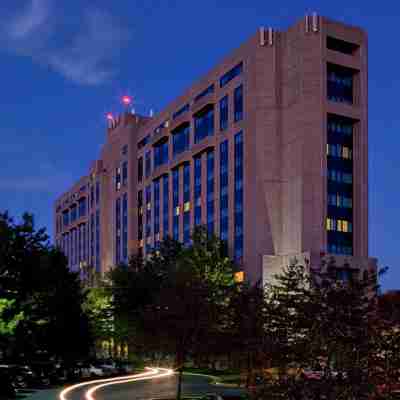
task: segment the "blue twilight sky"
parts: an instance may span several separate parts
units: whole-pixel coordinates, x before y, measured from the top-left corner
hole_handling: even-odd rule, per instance
[[[105,112],[120,110],[119,97],[126,93],[134,96],[137,110],[148,114],[150,108],[159,110],[223,57],[247,38],[261,25],[283,29],[311,11],[351,24],[362,26],[369,33],[370,211],[370,254],[379,258],[382,266],[389,265],[390,271],[383,280],[383,289],[400,288],[399,256],[400,252],[399,230],[400,168],[400,113],[398,97],[400,90],[400,55],[398,42],[400,22],[400,1],[322,0],[243,1],[229,0],[1,0],[0,8],[0,210],[7,209],[16,217],[27,209],[35,214],[38,226],[47,226],[52,235],[52,205],[55,198],[87,170],[90,161],[96,158],[105,135]]]

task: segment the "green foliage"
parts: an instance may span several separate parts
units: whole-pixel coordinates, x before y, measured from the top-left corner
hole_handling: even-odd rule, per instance
[[[20,223],[15,222],[6,212],[0,215],[0,297],[12,302],[11,308],[15,318],[21,317],[12,334],[3,345],[8,351],[12,350],[17,354],[23,354],[24,358],[32,358],[38,351],[65,358],[81,357],[88,353],[90,342],[87,319],[82,310],[82,304],[84,299],[78,274],[71,272],[68,268],[66,258],[60,251],[49,244],[47,235],[44,229],[35,230],[33,215],[24,214]]]
[[[9,300],[4,298],[0,298],[0,340],[10,336],[14,333],[19,322],[24,319],[24,315],[23,311],[16,314],[12,313],[12,310],[16,300]],[[6,315],[11,314],[11,317]]]

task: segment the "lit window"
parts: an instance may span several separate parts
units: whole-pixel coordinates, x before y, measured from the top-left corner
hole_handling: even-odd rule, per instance
[[[147,210],[151,210],[151,203],[147,203]]]
[[[344,220],[342,222],[342,231],[345,232],[349,232],[349,226],[348,221]]]
[[[184,202],[184,212],[186,212],[190,210],[190,202],[186,202],[185,204]]]
[[[140,207],[138,211],[139,215],[143,215],[143,207]]]
[[[343,232],[343,222],[344,222],[346,221],[338,220],[337,223],[337,231],[342,232]]]
[[[326,229],[329,231],[331,231],[333,226],[332,221],[332,219],[328,218],[327,217],[326,224]]]
[[[239,271],[234,274],[234,278],[235,282],[239,283],[244,281],[244,271]]]
[[[143,239],[142,238],[139,242],[139,247],[143,247],[144,243]]]
[[[175,209],[175,215],[178,216],[180,215],[180,206],[177,206]]]

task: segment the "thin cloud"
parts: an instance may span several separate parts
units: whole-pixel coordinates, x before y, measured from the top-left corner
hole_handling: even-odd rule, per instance
[[[28,4],[23,13],[17,17],[9,23],[8,28],[8,32],[11,38],[20,39],[25,37],[33,32],[37,29],[41,27],[46,21],[49,15],[50,10],[47,0],[31,0],[31,4]]]
[[[2,42],[4,47],[20,55],[28,56],[36,63],[46,65],[69,80],[79,84],[88,85],[97,85],[107,82],[116,75],[116,60],[121,50],[130,40],[130,32],[119,20],[107,11],[92,7],[81,10],[75,17],[79,22],[73,31],[66,24],[62,15],[58,15],[50,0],[31,0],[21,14],[14,16],[4,29],[6,40]]]

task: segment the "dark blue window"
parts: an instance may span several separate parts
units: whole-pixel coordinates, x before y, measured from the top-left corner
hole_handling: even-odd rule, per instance
[[[215,179],[214,176],[215,162],[214,155],[214,151],[208,151],[207,154],[207,230],[209,234],[214,234],[214,183]]]
[[[143,147],[148,143],[149,143],[151,135],[149,133],[147,136],[140,141],[139,141],[137,146],[139,151]]]
[[[71,223],[75,222],[77,218],[77,208],[75,204],[74,206],[72,206],[70,211]]]
[[[90,221],[90,263],[92,267],[94,266],[95,252],[95,218],[94,214],[91,214]]]
[[[183,199],[184,203],[183,210],[183,236],[184,244],[189,244],[190,240],[190,164],[185,164],[183,168]]]
[[[91,185],[90,190],[90,207],[93,208],[94,206],[95,197],[94,194],[94,187],[95,186]]]
[[[234,92],[234,121],[237,122],[243,119],[243,86],[241,85],[235,89]]]
[[[221,89],[223,87],[236,77],[240,75],[243,71],[243,62],[241,62],[226,73],[220,78],[220,85]]]
[[[100,202],[100,182],[98,181],[96,181],[95,188],[95,192],[96,204],[97,206]]]
[[[126,161],[125,160],[122,164],[122,185],[125,186],[127,185],[128,181],[128,162]]]
[[[222,131],[227,129],[228,127],[228,96],[226,95],[220,100],[219,104],[220,110],[219,108],[220,114],[220,130]]]
[[[82,227],[82,259],[85,261],[87,261],[87,251],[86,253],[87,247],[87,224],[83,224]]]
[[[201,175],[202,170],[201,155],[199,155],[194,158],[194,225],[201,225],[201,216],[202,212],[201,205],[201,196],[202,184],[201,186],[202,173]]]
[[[96,210],[96,271],[99,272],[100,272],[100,214],[99,210]]]
[[[158,248],[160,239],[159,240],[160,226],[160,179],[158,179],[154,181],[154,227],[153,225],[154,242],[155,248]]]
[[[353,139],[353,128],[355,121],[348,118],[344,118],[336,115],[328,115],[327,124],[328,139],[327,154],[327,232],[327,244],[328,252],[336,254],[352,255],[353,249],[353,235],[352,231],[353,217],[353,163],[352,159]],[[342,227],[345,222],[346,228]]]
[[[214,109],[208,107],[200,112],[194,117],[195,133],[195,143],[199,142],[208,136],[212,136],[214,133]]]
[[[64,211],[62,215],[63,215],[63,226],[66,227],[69,225],[69,210],[65,210],[67,211]]]
[[[147,179],[151,174],[152,169],[151,160],[151,152],[152,151],[148,150],[145,155],[145,175]]]
[[[175,119],[179,117],[181,115],[187,112],[188,110],[189,112],[189,104],[187,103],[175,112],[173,114],[173,119]]]
[[[354,71],[348,68],[331,64],[328,64],[327,69],[327,92],[328,100],[332,101],[345,103],[349,104],[353,104],[353,79]]]
[[[140,190],[138,192],[138,239],[139,241],[143,239],[143,192],[144,191]]]
[[[235,135],[235,141],[234,156],[235,160],[234,181],[234,225],[234,257],[238,262],[243,256],[243,162],[244,153],[243,148],[243,132],[240,132]]]
[[[163,179],[163,238],[164,238],[169,235],[169,176],[164,174]]]
[[[156,168],[166,163],[168,163],[168,150],[169,146],[168,145],[168,141],[162,143],[160,143],[155,146],[154,147],[154,168]]]
[[[87,203],[87,199],[85,198],[80,198],[78,202],[78,210],[79,218],[86,216],[87,209],[86,205]]]
[[[128,259],[128,200],[126,192],[123,196],[122,207],[122,253],[123,261],[126,263]]]
[[[188,124],[183,124],[172,132],[173,144],[173,155],[174,157],[183,152],[189,149],[190,139],[190,128]]]
[[[178,168],[173,170],[172,175],[173,183],[173,239],[175,240],[179,240],[179,220],[180,216],[179,197],[179,170]]]
[[[138,182],[142,182],[143,178],[143,157],[140,157],[138,160]]]
[[[228,185],[229,181],[228,170],[228,140],[226,140],[220,144],[220,236],[221,240],[227,241],[228,239],[229,218],[228,199]]]
[[[145,192],[146,212],[146,238],[147,238],[151,236],[151,185],[148,185],[146,188]]]
[[[211,84],[211,85],[197,95],[196,96],[194,99],[194,102],[196,102],[200,100],[202,98],[214,92],[214,84]]]
[[[119,197],[116,201],[115,215],[116,221],[116,250],[116,264],[118,265],[121,261],[121,201]]]

